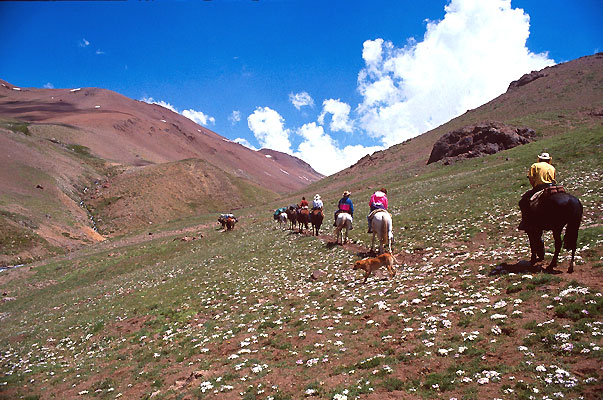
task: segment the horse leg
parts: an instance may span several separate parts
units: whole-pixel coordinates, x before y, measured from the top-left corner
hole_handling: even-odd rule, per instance
[[[571,260],[568,269],[567,273],[573,273],[575,264],[574,261],[575,254],[576,248],[572,249]]]
[[[374,245],[376,233],[373,231],[371,246],[371,253],[375,252],[374,251]]]
[[[561,248],[562,243],[561,236],[561,230],[559,229],[560,230],[555,230],[553,231],[555,250],[553,258],[551,262],[547,268],[545,269],[548,271],[552,271],[557,265],[558,258]]]
[[[542,231],[533,230],[528,232],[528,235],[531,253],[531,257],[530,261],[531,265],[533,265],[538,262],[544,260],[544,243],[542,239]]]

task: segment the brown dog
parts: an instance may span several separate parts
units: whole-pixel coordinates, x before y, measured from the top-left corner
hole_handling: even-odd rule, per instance
[[[377,257],[360,260],[354,263],[353,270],[361,269],[365,271],[364,282],[365,283],[372,272],[377,270],[381,267],[385,265],[387,268],[391,278],[393,278],[396,273],[392,265],[398,265],[397,261],[393,255],[388,253],[384,253]]]

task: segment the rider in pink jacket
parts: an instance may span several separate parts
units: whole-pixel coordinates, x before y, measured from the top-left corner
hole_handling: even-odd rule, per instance
[[[387,210],[388,206],[387,191],[384,187],[374,193],[371,197],[369,202],[370,212],[367,217],[368,225],[368,233],[372,233],[371,228],[371,220],[370,216],[372,212],[377,209],[382,209]]]

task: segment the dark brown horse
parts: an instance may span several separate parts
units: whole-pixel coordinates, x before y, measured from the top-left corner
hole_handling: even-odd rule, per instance
[[[231,230],[233,230],[235,225],[238,219],[230,217],[226,219],[226,229],[230,231]]]
[[[304,229],[309,229],[308,225],[310,221],[309,211],[308,208],[298,208],[297,211],[297,220],[299,225],[299,229],[300,233],[303,233]]]
[[[552,260],[545,271],[552,271],[556,266],[562,243],[561,234],[564,227],[566,227],[565,234],[563,240],[563,246],[568,250],[572,251],[570,264],[567,272],[572,273],[574,269],[574,258],[577,245],[578,232],[581,221],[583,210],[583,206],[577,198],[567,193],[564,192],[560,193],[556,193],[540,199],[536,208],[530,208],[530,225],[526,231],[529,237],[531,252],[531,258],[530,262],[532,265],[544,259],[544,243],[542,239],[543,230],[552,230],[555,244],[555,252]]]
[[[290,230],[293,230],[297,223],[297,212],[294,206],[289,206],[286,211],[287,216],[290,223],[289,226],[290,226]]]
[[[317,236],[319,235],[319,231],[322,224],[324,217],[324,213],[323,215],[322,209],[313,209],[310,215],[310,218],[314,235]]]

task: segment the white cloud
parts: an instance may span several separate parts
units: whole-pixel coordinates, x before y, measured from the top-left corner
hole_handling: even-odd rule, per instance
[[[97,55],[102,55],[106,54],[105,52],[99,49],[97,49],[95,53]]]
[[[159,105],[174,112],[178,113],[178,112],[174,106],[169,103],[162,101],[158,101],[156,100],[152,97],[145,97],[141,98],[141,102],[142,101],[149,104],[154,104]]]
[[[366,66],[358,75],[358,88],[364,100],[357,108],[360,117],[360,125],[369,134],[389,146],[427,131],[470,109],[478,106],[505,92],[509,83],[527,72],[541,69],[555,63],[545,54],[534,54],[527,49],[526,42],[529,35],[529,16],[521,9],[513,9],[509,0],[453,0],[445,7],[446,15],[442,21],[428,22],[426,34],[421,42],[410,41],[404,48],[397,48],[390,42],[382,39],[368,40],[364,43],[362,55]]]
[[[79,41],[78,45],[81,47],[86,47],[90,45],[90,42],[84,38],[81,38],[83,39]]]
[[[351,107],[346,103],[342,102],[338,99],[328,99],[323,102],[323,110],[318,118],[318,122],[322,125],[324,124],[324,117],[328,114],[332,114],[332,118],[330,126],[330,129],[335,132],[337,131],[352,132],[353,128],[352,123],[349,118]]]
[[[304,125],[296,132],[304,138],[303,142],[299,145],[298,150],[294,155],[309,163],[315,170],[325,175],[329,175],[337,172],[353,164],[361,158],[366,155],[382,149],[382,147],[365,147],[361,145],[347,146],[341,149],[336,141],[332,137],[325,133],[323,127],[313,122]]]
[[[184,110],[181,114],[186,117],[200,125],[216,124],[215,123],[215,118],[207,115],[205,113],[191,109],[187,109],[189,110]]]
[[[241,138],[237,138],[232,141],[238,143],[252,150],[257,151],[258,149],[252,145],[251,144],[247,139]]]
[[[291,144],[289,140],[289,130],[284,127],[285,119],[277,112],[267,107],[258,107],[247,119],[249,129],[253,132],[255,137],[263,148],[267,148],[291,154]]]
[[[200,125],[204,125],[215,124],[215,118],[210,116],[206,114],[201,111],[197,111],[193,109],[183,110],[185,111],[180,112],[171,104],[167,102],[160,100],[158,101],[151,97],[142,97],[141,101],[151,104],[159,105],[176,113],[178,113]]]
[[[233,110],[229,117],[228,118],[232,125],[234,125],[241,121],[241,112],[237,110]]]
[[[49,83],[46,83],[43,87],[47,89],[54,89],[54,85],[50,82],[47,82]]]
[[[314,101],[310,95],[306,92],[305,91],[296,94],[292,93],[289,94],[289,98],[290,102],[294,105],[297,110],[299,110],[304,106],[309,106],[313,107],[314,105]]]

